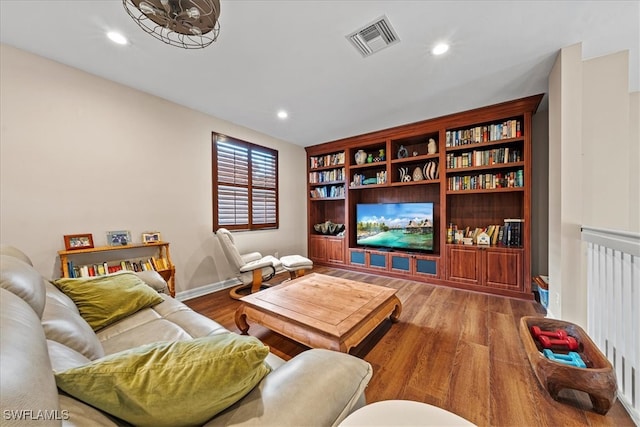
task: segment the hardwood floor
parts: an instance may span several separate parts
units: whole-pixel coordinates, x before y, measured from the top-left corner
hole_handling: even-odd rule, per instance
[[[591,411],[591,402],[585,393],[569,390],[561,392],[561,402],[554,401],[537,381],[521,344],[518,332],[519,318],[526,315],[544,315],[544,309],[537,303],[470,292],[405,280],[364,274],[324,267],[314,267],[314,272],[395,288],[404,308],[397,324],[386,321],[351,353],[372,364],[374,374],[366,392],[367,402],[394,399],[414,400],[429,403],[453,412],[480,426],[635,426],[621,403],[617,402],[605,417]],[[239,302],[229,298],[227,289],[184,302],[193,309],[213,319],[234,332],[239,332],[234,322],[234,313]],[[271,347],[271,351],[287,361],[308,348],[257,325],[251,325],[249,332]],[[272,282],[278,283],[286,278],[279,274]]]

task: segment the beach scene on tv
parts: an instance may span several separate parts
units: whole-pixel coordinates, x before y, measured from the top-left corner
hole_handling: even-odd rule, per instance
[[[358,204],[356,209],[357,225],[357,244],[385,248],[408,249],[429,251],[433,249],[433,203],[386,203],[382,204]]]

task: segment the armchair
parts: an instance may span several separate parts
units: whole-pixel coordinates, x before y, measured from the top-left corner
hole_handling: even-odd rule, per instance
[[[236,276],[243,284],[231,289],[230,296],[235,299],[239,299],[246,294],[257,292],[264,286],[263,282],[269,280],[275,276],[276,270],[283,264],[276,258],[269,255],[264,257],[258,252],[253,252],[245,254],[241,254],[235,245],[233,236],[226,228],[220,228],[215,232],[229,263],[235,271]]]

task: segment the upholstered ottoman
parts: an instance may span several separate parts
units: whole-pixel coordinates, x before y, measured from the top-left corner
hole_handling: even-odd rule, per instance
[[[310,270],[313,266],[313,262],[309,259],[305,257],[298,255],[288,255],[280,258],[283,268],[289,272],[291,279],[294,279],[298,277],[304,276],[306,270]]]

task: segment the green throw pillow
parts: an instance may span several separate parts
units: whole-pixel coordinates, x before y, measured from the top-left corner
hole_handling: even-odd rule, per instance
[[[154,343],[110,355],[83,366],[55,374],[57,387],[74,397],[132,424],[142,426],[176,426],[201,425],[214,416],[240,399],[253,389],[271,369],[263,362],[269,352],[269,348],[253,337],[229,333],[183,341]]]
[[[81,315],[95,331],[130,315],[144,308],[150,307],[163,301],[162,297],[137,276],[133,273],[127,272],[113,275],[85,278],[64,278],[56,280],[54,284],[63,292],[73,300]]]

